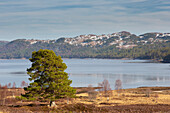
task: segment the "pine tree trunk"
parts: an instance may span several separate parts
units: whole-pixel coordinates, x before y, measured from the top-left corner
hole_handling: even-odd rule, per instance
[[[69,104],[69,98],[67,96],[67,104]]]

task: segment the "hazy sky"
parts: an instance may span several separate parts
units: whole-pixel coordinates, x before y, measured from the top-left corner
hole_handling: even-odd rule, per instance
[[[170,0],[0,0],[0,40],[12,40],[20,38],[32,39],[56,39],[60,37],[72,37],[83,34],[107,34],[121,31],[125,30],[138,35],[147,32],[170,32]]]

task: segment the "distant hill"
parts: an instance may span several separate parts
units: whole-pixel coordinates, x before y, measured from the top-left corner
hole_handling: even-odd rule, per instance
[[[9,42],[7,41],[0,41],[0,46],[3,46],[7,44]]]
[[[65,58],[112,58],[112,59],[116,58],[121,58],[142,59],[161,59],[170,54],[170,33],[158,33],[156,32],[152,33],[148,33],[142,34],[138,36],[129,32],[125,31],[121,31],[123,32],[119,32],[110,34],[96,35],[92,34],[86,35],[81,35],[76,37],[70,38],[60,38],[56,40],[33,40],[19,39],[8,42],[0,41],[0,57],[1,59],[22,58],[30,58],[32,53],[32,51],[36,51],[40,49],[48,49],[53,50],[57,53],[56,54],[61,56]]]
[[[166,63],[170,63],[170,54],[168,54],[168,55],[164,57],[162,62]]]

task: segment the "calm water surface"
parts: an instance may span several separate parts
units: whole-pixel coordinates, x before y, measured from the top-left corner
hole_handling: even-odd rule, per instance
[[[87,86],[90,84],[94,86],[97,86],[99,82],[100,83],[105,79],[109,80],[110,85],[114,90],[114,85],[116,80],[119,79],[122,81],[123,88],[133,88],[143,86],[170,86],[170,64],[152,63],[141,63],[139,62],[144,62],[144,60],[121,60],[99,59],[64,59],[64,61],[68,67],[66,71],[68,74],[69,72],[69,78],[73,81],[72,86],[76,87]],[[27,82],[29,77],[26,73],[26,69],[30,67],[32,63],[28,60],[14,59],[16,60],[0,60],[0,83],[2,84],[6,84],[10,82],[12,83],[14,82],[19,86],[23,80]],[[128,63],[130,62],[135,62],[133,63]]]

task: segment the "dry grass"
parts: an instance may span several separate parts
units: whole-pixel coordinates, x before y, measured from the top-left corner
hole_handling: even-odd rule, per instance
[[[17,96],[23,93],[23,89],[5,89],[6,91],[6,100],[5,105],[1,106],[0,107],[0,111],[7,112],[7,111],[11,113],[15,111],[15,113],[26,112],[24,113],[35,112],[50,112],[48,111],[63,112],[74,111],[78,113],[81,111],[90,112],[90,111],[97,112],[125,112],[125,111],[129,113],[138,112],[140,113],[145,112],[153,112],[151,111],[158,112],[170,112],[170,87],[141,87],[143,88],[126,89],[121,91],[121,93],[116,93],[118,92],[114,90],[108,93],[110,94],[106,96],[105,97],[103,92],[98,92],[98,93],[97,97],[93,99],[89,98],[88,93],[88,88],[79,88],[78,91],[77,98],[71,99],[69,99],[69,104],[67,100],[68,99],[60,99],[56,101],[57,107],[58,105],[57,110],[54,110],[47,107],[48,102],[24,102],[19,100],[13,99],[14,95]],[[0,89],[1,94],[2,93],[4,89]],[[1,102],[3,102],[3,98],[0,98]]]
[[[148,104],[153,105],[162,104],[166,104],[170,105],[170,87],[154,87],[150,88],[147,87],[143,88],[129,89],[121,90],[123,91],[119,94],[118,95],[117,91],[113,90],[112,93],[108,99],[108,97],[100,96],[99,95],[102,95],[102,92],[97,96],[96,100],[92,101],[88,101],[88,94],[86,93],[78,94],[76,95],[82,97],[77,99],[76,99],[75,103],[80,103],[91,104],[95,103],[98,106],[104,106],[104,104],[99,104],[102,103],[111,103],[107,105],[111,105],[113,106],[118,105],[124,105],[141,104]],[[147,90],[150,89],[149,94],[149,98],[147,95]]]

